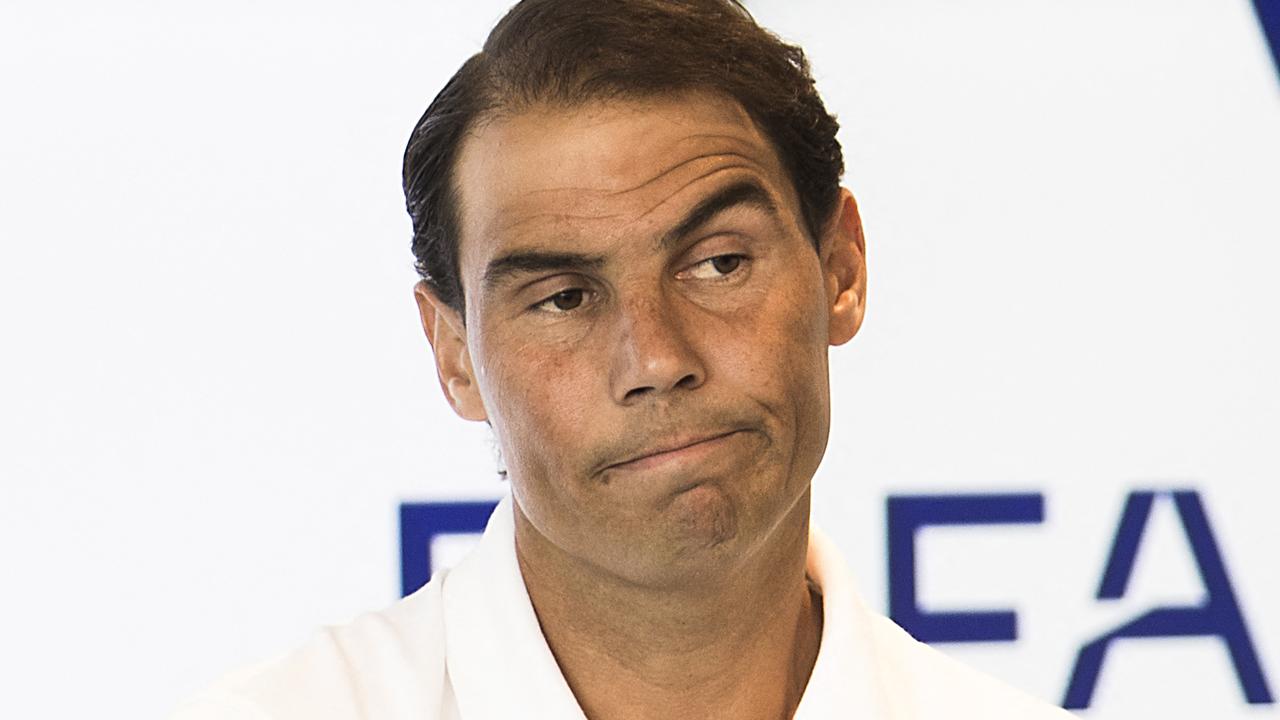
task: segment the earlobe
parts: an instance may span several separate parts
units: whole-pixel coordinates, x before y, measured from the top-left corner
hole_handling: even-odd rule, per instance
[[[865,246],[861,221],[855,199],[849,190],[842,188],[836,210],[827,228],[821,257],[826,288],[829,317],[829,344],[840,345],[849,341],[859,330],[865,313],[866,297],[866,279]]]
[[[448,401],[458,415],[468,420],[482,421],[488,419],[472,365],[464,327],[461,318],[455,309],[442,302],[424,281],[420,281],[415,285],[414,292],[423,328],[434,354],[439,383]]]

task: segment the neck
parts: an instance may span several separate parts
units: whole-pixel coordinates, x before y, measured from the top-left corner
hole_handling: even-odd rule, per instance
[[[817,657],[822,621],[821,597],[809,587],[804,573],[807,553],[809,504],[807,492],[753,555],[715,582],[693,588],[646,588],[565,555],[536,531],[516,506],[516,546],[522,574],[542,630],[568,684],[588,718],[602,720],[684,717],[775,720],[792,717]]]

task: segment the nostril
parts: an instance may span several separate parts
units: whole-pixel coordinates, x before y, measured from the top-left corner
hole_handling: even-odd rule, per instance
[[[625,400],[629,401],[634,400],[649,394],[656,389],[650,386],[646,386],[644,387],[640,387],[634,388],[628,391],[625,396]]]

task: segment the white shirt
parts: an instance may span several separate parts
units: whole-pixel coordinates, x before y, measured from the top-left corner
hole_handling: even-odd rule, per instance
[[[453,569],[437,572],[427,585],[382,612],[366,614],[345,625],[322,629],[300,648],[278,660],[233,674],[179,709],[171,720],[507,720],[514,718],[585,719],[542,634],[516,560],[512,501],[509,495],[496,508],[478,545]],[[806,573],[822,590],[824,621],[819,652],[794,720],[841,718],[900,720],[1063,720],[1073,716],[961,664],[915,640],[886,617],[868,611],[856,593],[843,560],[829,539],[815,528],[811,530]]]

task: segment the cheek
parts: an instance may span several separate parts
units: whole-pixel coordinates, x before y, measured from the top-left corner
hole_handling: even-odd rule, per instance
[[[543,475],[552,471],[554,466],[575,461],[574,442],[583,438],[583,429],[590,421],[590,368],[578,367],[582,360],[566,349],[494,338],[481,347],[501,348],[500,352],[486,352],[486,376],[482,392],[508,468],[522,470],[516,475]],[[555,455],[545,452],[550,448],[558,448]]]
[[[771,284],[766,293],[736,314],[734,320],[727,329],[726,337],[735,347],[734,354],[752,376],[752,382],[772,387],[792,385],[797,380],[808,381],[818,374],[825,385],[828,320],[825,305],[825,293],[817,269],[804,264],[797,267]]]
[[[766,300],[742,314],[724,339],[734,344],[729,357],[736,385],[765,405],[779,426],[774,431],[790,441],[783,444],[792,448],[791,463],[808,466],[825,450],[827,429],[829,425],[828,320],[821,278],[816,268],[799,267],[793,275],[776,284]]]
[[[791,340],[794,344],[797,361],[785,376],[790,383],[796,416],[797,437],[796,462],[810,474],[816,470],[827,445],[830,421],[829,370],[828,354],[829,322],[825,291],[818,279],[809,287],[813,290],[806,303],[798,303],[797,307],[806,308],[800,316],[793,318]]]
[[[580,526],[582,516],[602,515],[584,510],[592,501],[587,472],[596,459],[591,442],[599,440],[600,402],[594,395],[594,374],[600,365],[566,347],[510,343],[494,345],[505,351],[491,356],[484,393],[493,428],[508,472],[508,481],[525,517],[543,535],[562,545],[588,541],[590,534]]]

